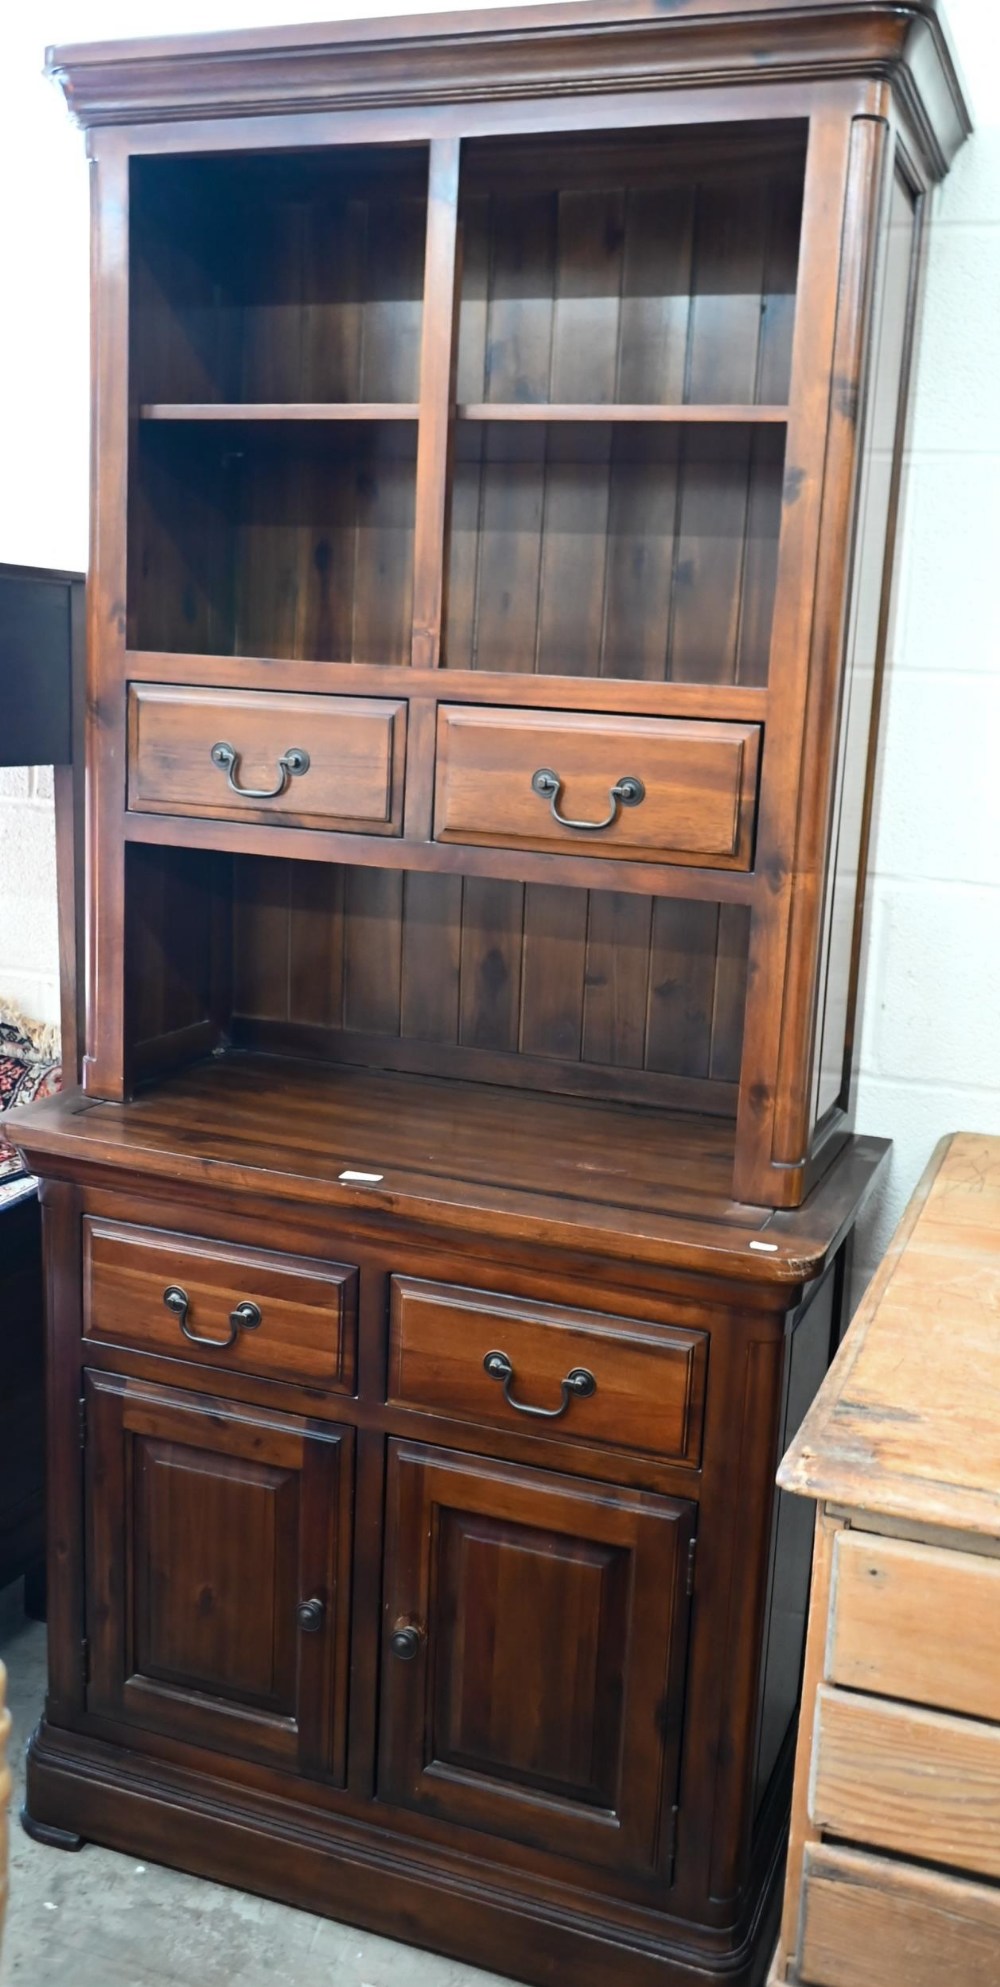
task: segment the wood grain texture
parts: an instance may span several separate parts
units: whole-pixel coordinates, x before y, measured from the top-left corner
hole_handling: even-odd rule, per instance
[[[528,1842],[541,1853],[560,1849],[595,1866],[593,1881],[604,1885],[617,1865],[651,1872],[670,1864],[684,1617],[683,1555],[694,1514],[692,1506],[654,1497],[605,1499],[582,1482],[394,1442],[390,1448],[385,1650],[382,1677],[385,1708],[379,1771],[380,1792],[404,1805]],[[399,1661],[388,1640],[400,1627],[412,1629],[419,1648],[414,1660]],[[571,1673],[565,1688],[546,1652],[564,1638]]]
[[[817,1693],[814,1747],[810,1784],[810,1817],[816,1826],[848,1840],[995,1879],[1000,1876],[1000,1727],[822,1685]]]
[[[996,1322],[1000,1292],[1000,1141],[964,1132],[940,1143],[856,1317],[854,1326],[781,1469],[783,1486],[894,1517],[995,1537],[1000,1524],[1000,1444],[995,1417],[983,1414],[983,1402],[1000,1392]],[[961,1319],[962,1359],[955,1359],[955,1319]]]
[[[271,1378],[315,1382],[334,1392],[351,1391],[356,1366],[356,1271],[351,1267],[299,1259],[274,1251],[227,1248],[198,1238],[86,1217],[84,1221],[83,1337]],[[180,1285],[190,1301],[185,1321],[191,1331],[216,1345],[196,1343],[181,1336],[179,1320],[164,1306],[164,1289]],[[258,1324],[231,1337],[231,1316],[237,1304],[253,1302],[261,1314]]]
[[[881,1987],[938,1987],[946,1979],[956,1987],[996,1987],[1000,1979],[1000,1900],[994,1888],[831,1846],[807,1851],[798,1978],[828,1987],[868,1987],[876,1979]]]
[[[901,1699],[1000,1723],[1000,1563],[963,1553],[850,1531],[837,1536],[834,1558],[834,1585],[826,1663],[827,1680],[852,1689]]]
[[[129,709],[129,807],[136,811],[281,820],[287,826],[353,826],[371,833],[401,833],[407,709],[396,701],[213,691],[142,684],[131,687]],[[282,758],[293,749],[306,753],[308,763],[301,775],[283,774]],[[229,745],[237,756],[229,767],[216,765],[211,754],[218,741]],[[261,799],[238,789],[259,790],[271,797]]]
[[[341,870],[313,864],[253,860],[235,865],[232,1032],[245,1043],[278,1042],[329,1059],[443,1073],[457,1054],[468,1074],[494,1083],[679,1103],[687,1099],[716,1116],[733,1112],[743,1024],[748,920],[743,909],[644,902],[624,895],[477,879]],[[701,942],[664,953],[664,931],[672,918],[675,929]],[[358,970],[368,976],[364,992],[357,983]]]
[[[589,1398],[571,1401],[559,1434],[672,1457],[696,1466],[700,1456],[707,1342],[701,1333],[644,1328],[637,1321],[520,1302],[503,1295],[397,1277],[391,1283],[389,1396],[393,1401],[507,1429],[518,1428],[517,1410],[505,1401],[501,1388],[484,1371],[484,1357],[495,1347],[504,1351],[515,1367],[511,1393],[540,1408],[558,1408],[562,1380],[577,1366],[592,1372],[597,1387]]]
[[[690,864],[748,868],[751,858],[759,737],[756,728],[523,711],[498,712],[444,704],[438,710],[435,835],[438,840],[587,851],[594,847],[631,861],[680,859]],[[550,798],[534,791],[532,781],[538,769],[552,770],[560,785],[554,801],[561,815],[595,825],[591,831],[564,825],[554,818]],[[645,793],[637,806],[616,802],[613,788],[626,776],[640,780]]]

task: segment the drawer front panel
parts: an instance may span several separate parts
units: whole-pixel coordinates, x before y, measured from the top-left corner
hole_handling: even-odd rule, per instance
[[[818,1693],[810,1791],[810,1816],[816,1826],[832,1834],[931,1863],[937,1863],[1000,1879],[1000,1727],[821,1686]]]
[[[834,1558],[834,1595],[826,1662],[828,1680],[848,1687],[1000,1722],[1000,1561],[849,1531],[838,1534]]]
[[[391,1287],[389,1397],[393,1404],[432,1411],[514,1431],[554,1433],[569,1441],[606,1444],[696,1466],[700,1457],[708,1335],[404,1277],[393,1277]]]
[[[84,1337],[291,1383],[317,1383],[337,1393],[354,1389],[357,1273],[352,1267],[255,1250],[86,1216],[84,1223]]]
[[[837,1848],[806,1848],[800,1942],[796,1977],[817,1987],[928,1987],[996,1987],[1000,1977],[1000,1893],[990,1887]]]
[[[134,683],[129,694],[129,807],[134,811],[240,819],[386,835],[401,834],[405,755],[406,705],[386,699],[215,690]]]
[[[435,837],[444,841],[505,846],[734,869],[751,867],[760,728],[752,725],[521,710],[502,711],[443,705],[438,712]]]

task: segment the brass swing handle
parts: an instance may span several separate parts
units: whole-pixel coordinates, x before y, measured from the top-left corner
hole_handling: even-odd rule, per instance
[[[561,1383],[562,1397],[560,1406],[550,1409],[531,1405],[515,1399],[510,1391],[514,1381],[514,1370],[511,1361],[504,1352],[495,1350],[487,1353],[483,1361],[484,1369],[490,1378],[503,1382],[504,1399],[517,1412],[538,1418],[559,1419],[567,1410],[572,1398],[587,1398],[597,1391],[597,1381],[588,1369],[574,1368]]]
[[[220,1339],[195,1332],[187,1322],[191,1299],[181,1286],[168,1286],[163,1293],[163,1300],[166,1307],[178,1321],[182,1334],[193,1344],[224,1350],[234,1344],[240,1331],[256,1329],[262,1323],[262,1315],[258,1306],[250,1300],[241,1301],[231,1311],[229,1319],[230,1330],[227,1338]]]
[[[645,797],[644,783],[637,776],[621,776],[609,790],[610,812],[603,820],[591,821],[569,818],[559,812],[558,803],[563,783],[559,775],[549,768],[540,768],[532,774],[531,789],[544,798],[549,799],[552,817],[559,825],[575,830],[598,832],[605,830],[614,824],[620,807],[632,807],[640,805]]]
[[[219,741],[212,746],[210,755],[214,765],[226,771],[228,784],[232,791],[241,797],[259,800],[269,800],[279,797],[285,790],[291,778],[304,775],[310,768],[309,754],[302,748],[290,748],[278,758],[279,783],[270,789],[256,789],[239,785],[237,778],[240,756],[229,742]]]

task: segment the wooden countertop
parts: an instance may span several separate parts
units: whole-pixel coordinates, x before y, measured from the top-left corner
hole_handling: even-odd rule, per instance
[[[838,1505],[983,1535],[1000,1536],[1000,1138],[959,1132],[941,1141],[838,1355],[778,1473],[781,1487]]]
[[[625,1104],[552,1096],[471,1083],[236,1054],[198,1065],[124,1105],[104,1103],[71,1090],[18,1113],[17,1138],[33,1170],[47,1177],[96,1179],[95,1168],[126,1175],[135,1190],[144,1178],[247,1192],[433,1224],[439,1230],[482,1230],[500,1236],[738,1279],[744,1284],[799,1286],[818,1274],[868,1194],[889,1147],[880,1139],[852,1138],[799,1210],[778,1213],[731,1199],[732,1123]],[[377,1175],[369,1185],[342,1178],[345,1170]]]

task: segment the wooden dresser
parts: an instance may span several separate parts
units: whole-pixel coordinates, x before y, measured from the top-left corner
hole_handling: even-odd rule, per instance
[[[1000,1982],[1000,1139],[960,1133],[940,1144],[841,1351],[778,1474],[785,1491],[817,1499],[817,1533],[782,1942],[770,1981],[827,1987],[997,1987]]]
[[[334,1913],[550,1987],[745,1987],[760,1980],[776,1933],[811,1546],[807,1512],[774,1490],[774,1472],[836,1346],[848,1238],[886,1147],[851,1135],[852,1039],[872,753],[926,200],[969,128],[946,36],[934,5],[678,0],[668,8],[604,4],[57,50],[51,56],[94,157],[94,543],[89,595],[89,1013],[83,1090],[33,1114],[24,1142],[44,1185],[49,1291],[51,1683],[29,1770],[29,1827],[52,1841],[91,1838]]]

